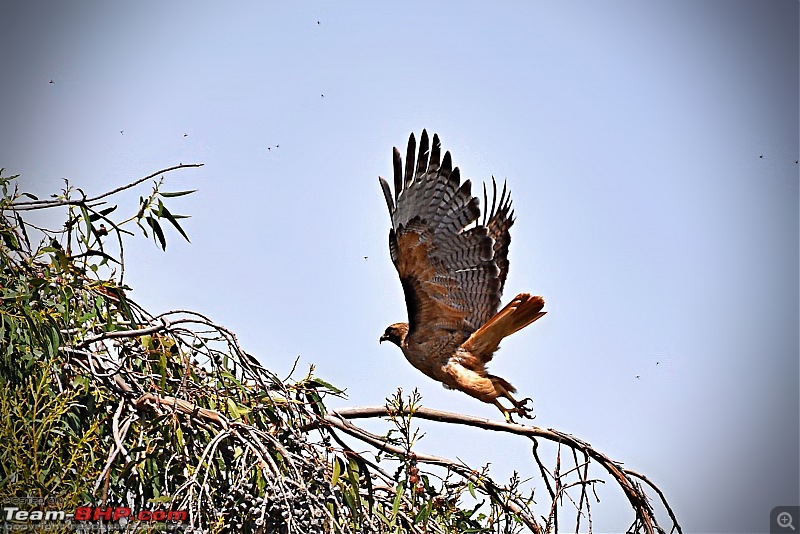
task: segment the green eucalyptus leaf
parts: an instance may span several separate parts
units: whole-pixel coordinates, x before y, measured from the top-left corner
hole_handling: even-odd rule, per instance
[[[187,195],[195,192],[198,190],[184,190],[186,191],[170,192],[159,192],[159,195],[163,197],[177,197]]]
[[[144,218],[153,231],[154,235],[157,239],[163,250],[167,249],[166,248],[166,242],[165,237],[158,221],[152,216],[148,216]]]

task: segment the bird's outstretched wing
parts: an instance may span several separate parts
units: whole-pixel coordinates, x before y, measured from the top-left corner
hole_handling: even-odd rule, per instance
[[[391,217],[392,225],[389,236],[390,255],[399,275],[405,294],[409,320],[408,343],[440,343],[456,348],[497,312],[508,269],[507,253],[510,240],[509,229],[513,223],[510,198],[504,187],[498,200],[496,185],[493,180],[491,208],[480,223],[479,199],[472,195],[470,180],[461,181],[459,169],[453,167],[449,151],[442,159],[439,138],[434,134],[430,147],[427,132],[423,130],[418,153],[414,134],[409,137],[405,166],[399,151],[394,148],[394,194],[384,178],[379,178]],[[487,194],[484,186],[484,199],[488,206]]]

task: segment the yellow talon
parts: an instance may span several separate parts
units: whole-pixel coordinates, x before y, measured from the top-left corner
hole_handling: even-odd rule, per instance
[[[528,402],[532,402],[532,398],[526,398],[520,401],[513,398],[509,393],[504,396],[511,401],[514,406],[513,408],[507,408],[500,403],[496,398],[494,403],[503,414],[507,422],[514,423],[512,416],[512,414],[517,414],[524,418],[532,419],[536,416],[531,416],[532,408],[525,407]]]

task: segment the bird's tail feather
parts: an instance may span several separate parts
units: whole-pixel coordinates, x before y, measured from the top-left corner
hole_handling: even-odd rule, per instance
[[[518,295],[508,304],[471,335],[463,344],[463,348],[484,360],[488,362],[499,346],[501,340],[532,323],[547,313],[542,311],[544,300],[541,296],[532,296],[526,292]]]

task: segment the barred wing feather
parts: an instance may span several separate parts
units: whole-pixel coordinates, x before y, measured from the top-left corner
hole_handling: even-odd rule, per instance
[[[453,168],[450,153],[446,152],[442,158],[439,137],[434,134],[431,145],[427,132],[423,130],[418,151],[414,134],[410,136],[404,166],[399,150],[394,150],[394,192],[383,178],[379,179],[391,217],[392,225],[389,237],[390,255],[399,275],[405,294],[409,320],[408,342],[426,342],[432,339],[446,339],[457,347],[497,312],[508,268],[509,229],[513,223],[510,196],[506,194],[505,184],[498,200],[496,184],[493,179],[491,208],[480,223],[480,200],[471,194],[471,181],[461,181],[459,168]],[[484,186],[484,202],[488,203],[487,192]]]

